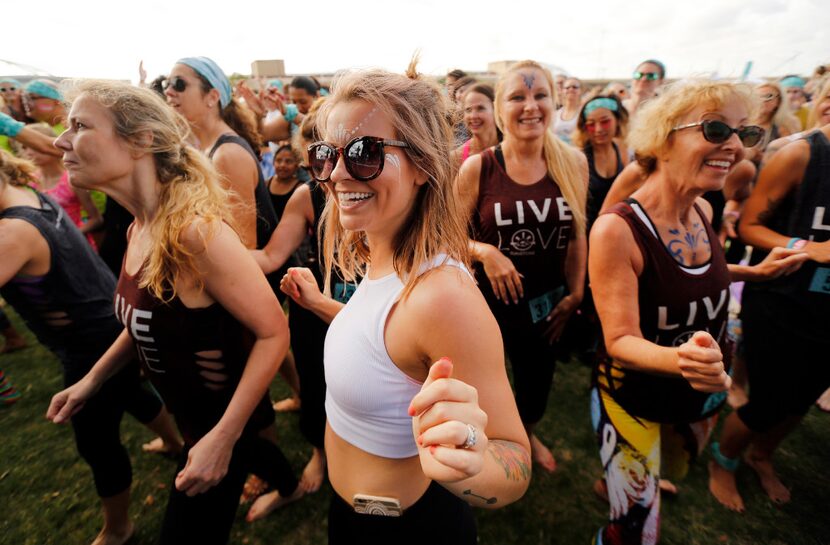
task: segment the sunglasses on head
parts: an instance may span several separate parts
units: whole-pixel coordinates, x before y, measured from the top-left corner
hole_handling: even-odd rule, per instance
[[[369,136],[362,136],[353,139],[344,146],[339,148],[322,141],[311,144],[308,148],[309,158],[309,165],[312,176],[317,182],[328,182],[340,155],[342,155],[346,169],[353,179],[363,182],[367,182],[379,176],[384,167],[384,146],[390,146],[404,148],[410,147],[406,142]]]
[[[18,90],[16,89],[18,88],[11,86],[13,87],[0,87],[0,92],[10,92]]]
[[[640,80],[644,78],[649,81],[656,81],[660,79],[659,73],[653,72],[645,72],[635,71],[633,74],[633,80]]]
[[[188,84],[185,80],[180,77],[176,76],[177,77],[170,78],[164,81],[162,85],[165,90],[171,88],[175,91],[179,93],[183,92],[187,88]]]
[[[705,120],[700,122],[675,127],[672,131],[676,131],[699,126],[701,127],[704,138],[709,142],[716,144],[721,144],[727,141],[733,133],[737,134],[744,147],[753,147],[761,141],[766,131],[761,127],[752,125],[734,128],[719,120]]]

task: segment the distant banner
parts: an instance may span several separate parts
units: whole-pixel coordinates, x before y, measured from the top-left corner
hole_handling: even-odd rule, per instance
[[[748,77],[752,68],[753,64],[753,61],[748,61],[746,64],[740,79],[742,80],[740,81],[745,81]]]

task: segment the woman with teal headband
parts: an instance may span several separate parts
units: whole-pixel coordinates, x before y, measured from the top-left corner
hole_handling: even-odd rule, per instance
[[[63,96],[55,83],[45,79],[36,79],[29,82],[25,87],[22,99],[23,105],[27,115],[38,122],[44,122],[49,124],[56,136],[63,132],[66,113],[63,103]]]

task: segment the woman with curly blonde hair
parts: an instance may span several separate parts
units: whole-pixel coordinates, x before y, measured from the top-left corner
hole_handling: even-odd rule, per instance
[[[270,287],[240,238],[225,189],[207,158],[186,143],[187,125],[152,91],[114,82],[85,81],[75,87],[68,129],[57,140],[73,186],[101,190],[122,203],[136,219],[128,232],[129,242],[115,296],[115,312],[125,329],[85,377],[54,397],[47,416],[59,423],[78,411],[89,397],[137,351],[144,370],[174,416],[186,444],[170,494],[162,529],[161,543],[226,543],[247,472],[254,472],[278,489],[285,502],[300,497],[297,480],[278,446],[260,435],[275,419],[266,391],[288,347],[287,322]]]
[[[757,145],[764,137],[764,129],[750,124],[756,106],[750,86],[701,80],[678,83],[639,108],[628,139],[646,179],[628,200],[617,204],[596,220],[590,236],[589,272],[594,300],[602,325],[606,355],[598,361],[591,401],[592,424],[597,435],[610,505],[610,521],[595,537],[598,544],[652,544],[658,541],[660,516],[660,477],[681,478],[701,453],[711,433],[731,382],[726,327],[730,280],[764,280],[798,268],[807,256],[779,247],[764,262],[752,267],[728,264],[711,223],[712,208],[702,196],[707,191],[720,190],[745,153],[745,148]]]

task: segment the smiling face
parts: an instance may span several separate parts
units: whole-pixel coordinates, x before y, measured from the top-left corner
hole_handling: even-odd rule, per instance
[[[196,123],[203,119],[213,111],[218,116],[219,93],[215,88],[206,93],[202,87],[202,81],[194,70],[185,64],[175,64],[167,79],[168,86],[165,91],[165,96],[168,103],[191,123]],[[185,88],[180,91],[175,90],[180,79]]]
[[[299,165],[295,155],[290,148],[281,148],[275,156],[273,161],[277,177],[281,180],[291,180],[296,174],[297,169]]]
[[[491,100],[483,94],[476,92],[467,92],[464,98],[464,115],[463,120],[472,135],[484,134],[495,129],[495,124],[493,114],[493,104]]]
[[[107,188],[113,181],[127,177],[132,171],[135,161],[126,142],[117,133],[110,113],[95,100],[83,93],[73,104],[69,116],[67,130],[57,138],[54,145],[63,151],[64,164],[69,174],[69,180],[73,186],[88,189],[98,189],[106,192]]]
[[[591,143],[595,146],[607,144],[616,136],[617,130],[617,120],[612,111],[606,108],[596,108],[585,117],[585,130],[589,137]]]
[[[814,101],[814,107],[818,126],[820,127],[830,124],[830,84],[823,87],[824,94],[815,96]]]
[[[711,143],[704,138],[701,127],[693,127],[672,132],[665,155],[661,161],[666,169],[679,179],[703,191],[720,190],[734,166],[744,158],[745,150],[737,134],[733,134],[724,142],[720,144]],[[719,120],[731,127],[737,128],[749,124],[747,108],[738,98],[732,97],[719,108],[699,106],[680,120],[678,126],[709,120]]]
[[[410,215],[419,188],[426,180],[426,175],[415,167],[402,148],[386,146],[383,151],[385,155],[383,171],[370,182],[355,181],[345,167],[343,158],[339,157],[327,185],[334,195],[334,201],[339,211],[341,225],[348,230],[365,232],[370,236],[393,238]],[[329,113],[325,126],[326,141],[337,148],[344,146],[353,139],[362,136],[372,136],[387,139],[398,139],[395,128],[375,106],[361,99],[335,104]]]
[[[551,86],[541,70],[530,68],[523,68],[509,75],[503,84],[503,91],[500,95],[500,115],[504,133],[513,137],[524,140],[544,137],[546,131],[549,127],[554,109]]]
[[[569,78],[565,80],[563,88],[564,92],[564,99],[569,102],[576,104],[578,104],[579,100],[581,96],[581,85],[578,79],[573,78]]]

